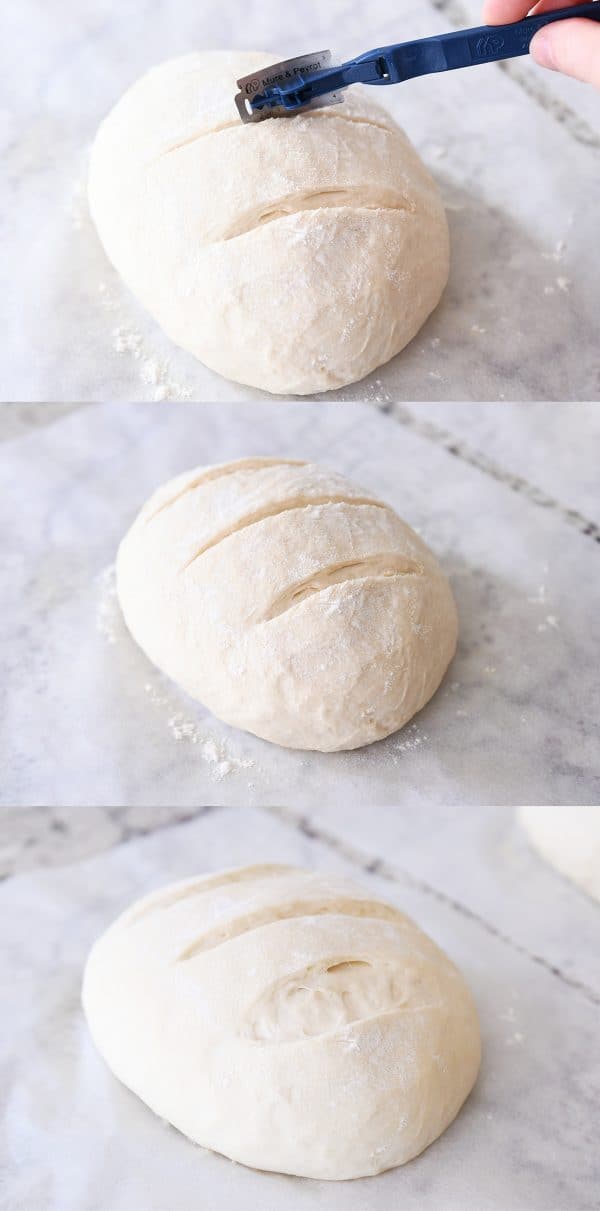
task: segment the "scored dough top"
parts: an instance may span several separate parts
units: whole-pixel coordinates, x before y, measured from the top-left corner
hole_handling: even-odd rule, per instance
[[[377,899],[345,877],[271,864],[261,864],[189,880],[161,889],[126,911],[93,947],[86,969],[82,999],[95,1043],[115,1073],[160,1114],[198,1142],[253,1165],[316,1176],[341,1177],[379,1171],[420,1152],[454,1116],[475,1080],[479,1059],[479,1035],[475,1009],[462,977],[441,951],[401,911]]]
[[[455,650],[457,627],[456,612],[449,584],[427,546],[387,505],[340,475],[311,463],[256,458],[190,472],[161,487],[144,507],[120,547],[116,568],[119,599],[130,631],[153,661],[219,717],[290,747],[331,749],[357,746],[393,732],[432,696]]]
[[[232,51],[195,52],[169,60],[149,70],[126,91],[117,103],[123,110],[122,117],[129,123],[140,127],[141,140],[133,151],[139,164],[161,154],[166,154],[198,138],[232,128],[248,140],[254,139],[259,124],[245,133],[235,102],[238,79],[274,61],[273,52]],[[360,85],[345,91],[343,105],[297,114],[292,121],[273,122],[270,137],[285,137],[306,120],[329,118],[370,123],[374,126],[392,130],[399,129],[391,115],[373,99],[373,91]]]
[[[122,158],[124,170],[132,173],[170,156],[168,172],[177,171],[178,164],[197,150],[210,174],[211,160],[205,161],[204,154],[230,157],[227,196],[247,200],[243,167],[257,156],[265,177],[263,182],[252,169],[252,185],[264,186],[266,197],[292,184],[325,186],[332,173],[339,188],[340,174],[352,170],[351,161],[345,162],[344,149],[332,156],[334,142],[345,136],[354,141],[354,168],[365,187],[395,185],[399,202],[403,195],[397,168],[380,152],[391,147],[389,136],[401,139],[411,153],[410,169],[417,169],[417,180],[423,185],[430,177],[406,136],[389,113],[360,85],[346,91],[342,105],[308,111],[287,119],[271,119],[247,126],[241,122],[235,103],[236,79],[269,62],[273,54],[217,52],[195,53],[165,62],[149,71],[129,88],[99,128],[94,154],[101,152],[104,141],[110,139],[110,155]],[[223,186],[215,159],[215,179]],[[372,171],[367,179],[363,174],[369,163]],[[366,148],[357,160],[357,148]],[[131,132],[137,136],[132,146]]]
[[[118,195],[123,195],[123,181],[145,179],[144,188],[167,200],[180,189],[184,199],[193,180],[194,246],[199,247],[225,242],[284,216],[328,208],[404,210],[412,214],[427,194],[438,194],[419,156],[394,120],[361,89],[351,89],[342,105],[308,112],[289,119],[271,119],[255,125],[243,125],[235,106],[236,78],[270,61],[268,56],[211,52],[172,60],[150,71],[127,92],[100,127],[94,147],[91,167],[92,201],[98,188],[118,185]]]
[[[211,52],[191,54],[155,67],[131,87],[100,126],[91,155],[89,183],[90,209],[108,255],[132,290],[176,342],[226,376],[277,392],[304,394],[358,379],[402,349],[437,303],[448,277],[448,233],[444,211],[435,185],[410,142],[389,115],[359,88],[351,89],[342,105],[254,124],[242,124],[235,105],[236,79],[272,61],[272,54]]]
[[[288,866],[263,864],[192,879],[165,888],[140,901],[118,919],[105,936],[103,947],[138,966],[138,977],[150,981],[176,964],[189,964],[181,978],[204,986],[203,1001],[214,1006],[213,1030],[276,1044],[321,1036],[390,1011],[439,1007],[442,995],[437,965],[442,956],[403,913],[376,899],[346,878],[304,871]],[[243,991],[232,983],[239,963],[244,971]],[[448,972],[444,964],[442,987]]]

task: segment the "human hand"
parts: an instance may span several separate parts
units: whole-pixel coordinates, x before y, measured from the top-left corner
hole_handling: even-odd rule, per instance
[[[600,88],[600,24],[583,18],[575,18],[571,20],[555,22],[539,31],[532,40],[531,53],[537,63],[552,70],[559,71]],[[575,4],[579,0],[543,0],[532,9],[520,0],[486,0],[484,7],[484,21],[488,24],[506,24],[520,20],[529,14],[535,14]]]

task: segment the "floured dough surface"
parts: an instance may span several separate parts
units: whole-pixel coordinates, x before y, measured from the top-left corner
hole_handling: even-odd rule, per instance
[[[234,103],[237,79],[273,61],[273,54],[212,52],[185,56],[156,67],[131,87],[100,126],[92,154],[89,182],[90,209],[107,254],[132,291],[174,341],[224,377],[278,394],[306,394],[340,387],[360,379],[398,353],[411,340],[438,303],[449,274],[448,222],[436,187],[410,142],[388,113],[358,88],[347,90],[345,104],[297,116],[243,126]]]
[[[481,1057],[477,1012],[463,978],[442,952],[407,917],[345,878],[274,865],[259,865],[193,879],[161,889],[126,911],[93,947],[84,973],[83,1004],[94,1042],[114,1074],[158,1114],[198,1143],[252,1167],[330,1180],[368,1176],[405,1163],[424,1150],[454,1119],[476,1080]]]
[[[191,471],[162,486],[146,504],[120,546],[117,562],[117,590],[125,620],[135,640],[159,668],[224,721],[286,747],[330,751],[361,747],[396,731],[426,704],[437,689],[457,646],[457,614],[450,586],[430,550],[398,516],[372,493],[313,463],[255,458]]]
[[[521,821],[534,847],[547,862],[596,900],[600,901],[600,807],[590,806],[528,806],[520,809]]]

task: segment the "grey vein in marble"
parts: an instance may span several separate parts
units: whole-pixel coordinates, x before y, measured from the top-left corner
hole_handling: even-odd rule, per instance
[[[0,815],[0,880],[41,867],[60,865],[82,860],[112,847],[169,827],[196,819],[218,809],[208,805],[185,809],[169,807],[85,807],[2,807]]]
[[[566,521],[573,520],[583,531],[590,526],[596,533],[600,512],[600,487],[598,473],[600,454],[600,408],[594,403],[527,403],[515,404],[431,403],[426,406],[413,404],[386,408],[387,412],[401,423],[416,423],[421,434],[439,442],[454,453],[519,490],[523,483],[529,499],[543,507],[559,507]]]
[[[498,463],[486,453],[475,448],[468,439],[458,438],[431,420],[428,409],[417,409],[397,404],[380,404],[379,410],[394,417],[399,423],[442,446],[453,456],[474,467],[509,487],[513,491],[527,497],[530,502],[547,510],[552,510],[559,514],[564,522],[575,527],[580,533],[600,543],[600,525],[579,511],[559,501],[555,496],[540,488],[527,477],[514,473]],[[595,493],[588,503],[598,509],[600,502],[600,495],[595,482]],[[596,439],[590,450],[595,463],[600,452],[600,442]],[[437,415],[443,418],[445,405],[432,405],[437,411]],[[560,448],[556,442],[552,454],[560,461]],[[553,410],[562,406],[546,404],[542,408]],[[552,464],[547,470],[547,476],[552,477]],[[485,405],[474,405],[478,410]]]

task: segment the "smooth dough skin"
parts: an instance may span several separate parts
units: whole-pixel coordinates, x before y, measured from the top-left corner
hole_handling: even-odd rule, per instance
[[[197,1143],[254,1168],[320,1179],[340,1180],[370,1176],[412,1160],[437,1138],[454,1119],[475,1083],[481,1058],[477,1013],[463,978],[449,960],[410,919],[345,878],[264,864],[175,883],[137,902],[115,922],[93,947],[84,974],[83,1005],[94,1043],[113,1073],[157,1113]]]
[[[535,849],[551,865],[596,900],[600,901],[600,807],[592,806],[528,806],[520,809],[521,822]]]
[[[273,53],[194,53],[162,64],[134,84],[102,123],[93,148],[89,180],[90,209],[105,251],[127,285],[175,343],[227,378],[277,394],[307,394],[337,388],[359,380],[405,348],[435,308],[448,281],[449,239],[445,212],[436,187],[412,145],[388,113],[357,88],[349,90],[343,105],[243,126],[235,106],[236,80],[273,61]]]
[[[162,486],[148,501],[121,544],[117,560],[117,592],[127,626],[138,644],[156,665],[221,720],[285,747],[325,751],[355,749],[395,732],[426,704],[438,687],[457,647],[457,614],[450,586],[429,549],[390,508],[339,475],[309,463],[256,458],[191,471]]]

